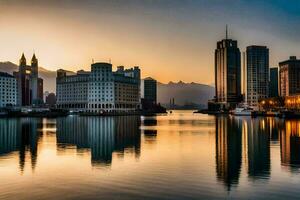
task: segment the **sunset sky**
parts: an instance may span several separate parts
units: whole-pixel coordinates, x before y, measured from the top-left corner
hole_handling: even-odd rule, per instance
[[[88,0],[84,1],[60,0],[52,0],[51,2],[34,0],[0,0],[0,61],[10,61],[17,63],[23,51],[29,60],[35,50],[40,64],[50,70],[61,68],[75,71],[81,69],[89,70],[92,59],[96,61],[107,61],[111,60],[114,66],[121,65],[129,66],[140,65],[143,77],[151,76],[162,82],[175,81],[195,82],[208,84],[212,84],[214,80],[214,52],[216,41],[225,37],[225,25],[229,24],[229,37],[238,40],[241,51],[250,44],[267,45],[270,49],[270,64],[274,66],[291,55],[300,56],[300,1],[296,0],[191,0]]]

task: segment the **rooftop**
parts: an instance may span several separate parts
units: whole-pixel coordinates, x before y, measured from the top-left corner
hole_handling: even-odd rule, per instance
[[[0,72],[0,77],[3,77],[14,78],[14,76],[5,72]]]

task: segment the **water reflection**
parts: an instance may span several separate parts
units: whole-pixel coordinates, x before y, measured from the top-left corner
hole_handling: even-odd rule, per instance
[[[247,135],[248,159],[248,176],[254,180],[259,178],[260,179],[268,179],[270,175],[270,134],[271,130],[269,124],[266,119],[256,120],[258,119],[244,118],[244,124],[246,127],[245,131]]]
[[[156,143],[157,131],[155,128],[157,125],[157,121],[156,117],[147,117],[149,118],[144,118],[143,122],[143,126],[146,128],[143,130],[143,132],[145,138],[145,142],[149,144],[153,144]]]
[[[281,155],[281,159],[282,165],[287,167],[291,172],[298,172],[298,171],[300,167],[300,122],[297,120],[287,120],[285,124],[284,128],[280,130],[280,139]]]
[[[42,119],[30,118],[24,118],[22,119],[0,119],[0,156],[5,156],[11,152],[18,151],[19,157],[19,163],[20,171],[23,172],[24,170],[28,152],[30,158],[32,171],[34,170],[37,162],[38,150],[38,141],[40,138],[42,133],[40,131],[42,127]]]
[[[188,114],[174,115],[142,118],[138,117],[68,117],[49,120],[43,119],[0,119],[0,177],[6,187],[0,189],[0,199],[2,194],[11,194],[24,186],[35,184],[28,191],[34,190],[35,186],[47,187],[46,180],[57,188],[56,193],[49,189],[48,195],[65,193],[65,186],[71,190],[82,191],[77,197],[84,197],[88,192],[93,197],[102,197],[110,200],[116,192],[120,195],[127,195],[128,199],[145,199],[145,194],[151,199],[157,199],[165,194],[164,198],[181,199],[190,199],[187,197],[204,197],[215,199],[244,197],[251,192],[253,199],[265,191],[278,195],[298,195],[298,184],[294,184],[294,180],[299,180],[300,160],[300,120],[286,120],[275,118],[255,118],[222,116],[218,117]],[[108,172],[100,169],[110,167],[113,162],[113,166]],[[20,182],[19,188],[13,187]],[[108,196],[102,196],[104,190]],[[96,169],[90,166],[102,167]],[[76,168],[71,167],[78,164]]]
[[[216,117],[216,166],[217,178],[224,183],[228,190],[230,190],[232,185],[238,184],[240,173],[242,157],[241,151],[242,149],[242,125],[235,120],[224,116]]]
[[[56,134],[58,151],[64,151],[71,146],[75,146],[79,153],[88,148],[91,152],[91,161],[93,165],[110,165],[112,161],[112,156],[113,152],[117,152],[120,158],[123,156],[125,151],[132,153],[138,158],[140,154],[140,118],[136,116],[132,116],[128,117],[107,117],[103,118],[95,117],[74,117],[62,118],[57,120],[57,132]]]

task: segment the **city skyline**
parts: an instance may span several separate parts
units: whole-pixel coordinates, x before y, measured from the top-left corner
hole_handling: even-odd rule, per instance
[[[214,83],[214,71],[213,52],[215,48],[215,41],[225,38],[225,25],[229,24],[229,38],[238,40],[241,51],[245,51],[247,45],[264,45],[270,48],[270,67],[278,66],[278,63],[292,55],[299,56],[299,39],[297,38],[298,28],[295,26],[299,17],[297,10],[300,4],[293,0],[288,6],[280,1],[249,2],[243,1],[218,1],[211,2],[202,0],[198,1],[189,0],[185,1],[136,1],[132,0],[125,3],[121,1],[89,1],[84,4],[77,1],[61,1],[43,2],[29,1],[23,2],[16,0],[11,2],[5,1],[1,4],[0,9],[4,16],[0,18],[0,25],[6,28],[1,31],[0,36],[2,54],[0,60],[16,62],[23,51],[28,55],[37,52],[40,59],[40,65],[52,71],[61,68],[74,71],[82,69],[88,69],[93,59],[100,61],[112,62],[116,65],[133,66],[137,65],[142,66],[143,77],[151,76],[162,82],[179,81],[204,83],[210,85]],[[192,73],[186,73],[187,65]]]

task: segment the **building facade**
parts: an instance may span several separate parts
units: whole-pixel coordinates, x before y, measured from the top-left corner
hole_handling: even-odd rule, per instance
[[[61,69],[57,71],[56,86],[57,104],[59,108],[69,109],[76,108],[80,110],[84,110],[88,108],[88,92],[90,72],[80,71],[77,72],[77,74],[70,74],[66,71]]]
[[[16,106],[17,104],[17,81],[15,77],[7,73],[1,72],[0,73],[0,108],[6,107],[9,106]]]
[[[237,41],[225,38],[224,40],[217,42],[217,48],[215,51],[215,95],[216,93],[215,99],[216,103],[223,104],[227,107],[233,107],[242,100],[241,91],[241,56]]]
[[[123,111],[136,110],[140,108],[140,69],[136,67],[124,70],[124,67],[118,67],[118,71],[112,72],[112,64],[108,63],[95,63],[91,65],[91,72],[80,71],[73,75],[67,75],[67,71],[61,70],[57,70],[57,78],[56,82],[57,86],[57,106],[60,108],[71,109],[89,112],[104,112]]]
[[[280,79],[279,77],[280,92],[280,96],[284,96],[282,97],[288,96],[299,95],[300,93],[300,60],[298,60],[295,56],[291,56],[290,59],[279,63],[279,73]]]
[[[279,95],[279,91],[278,87],[279,89],[278,82],[278,68],[276,67],[272,68],[270,68],[270,75],[269,92],[269,97],[278,97]]]
[[[265,46],[248,46],[246,51],[247,57],[247,103],[251,106],[257,107],[260,99],[263,99],[268,97],[269,91],[269,49]]]
[[[38,60],[34,54],[31,60],[31,65],[27,65],[25,57],[23,53],[22,56],[20,60],[19,68],[19,72],[14,72],[14,76],[17,78],[18,92],[18,105],[23,106],[29,106],[43,102],[43,81],[42,79],[38,77]]]

